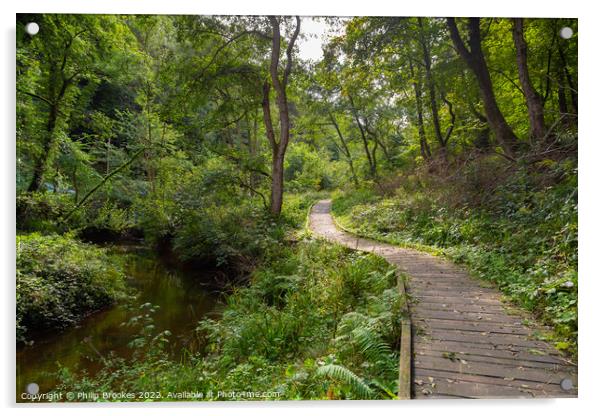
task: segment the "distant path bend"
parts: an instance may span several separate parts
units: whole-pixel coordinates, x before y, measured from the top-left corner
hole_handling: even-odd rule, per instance
[[[577,397],[576,387],[566,390],[561,387],[577,383],[577,367],[566,360],[549,343],[535,339],[535,335],[545,329],[535,324],[524,325],[523,320],[533,320],[526,312],[514,308],[503,302],[498,291],[484,282],[471,277],[460,267],[444,259],[417,251],[358,237],[338,229],[330,213],[331,200],[321,200],[310,211],[309,228],[316,234],[326,239],[360,251],[372,252],[384,258],[407,275],[406,289],[411,298],[410,311],[413,326],[412,349],[413,398],[501,398],[524,397]]]

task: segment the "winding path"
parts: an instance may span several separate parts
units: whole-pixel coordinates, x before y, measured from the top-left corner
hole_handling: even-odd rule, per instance
[[[309,227],[315,234],[353,249],[374,253],[383,257],[406,275],[406,290],[411,300],[409,306],[412,325],[412,398],[492,398],[541,397],[577,397],[577,387],[564,388],[577,383],[577,368],[546,342],[535,338],[547,329],[532,322],[533,318],[526,313],[503,302],[499,292],[485,282],[473,278],[459,267],[441,258],[417,251],[358,237],[340,230],[336,227],[330,212],[331,200],[321,200],[311,209]]]

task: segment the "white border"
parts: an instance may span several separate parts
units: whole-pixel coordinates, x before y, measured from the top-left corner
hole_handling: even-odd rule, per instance
[[[601,312],[597,306],[602,296],[599,258],[601,248],[598,242],[602,233],[600,225],[601,205],[599,177],[602,154],[602,141],[600,107],[600,15],[591,1],[527,1],[523,0],[483,1],[456,0],[452,1],[318,0],[305,0],[298,2],[267,0],[230,1],[174,0],[101,0],[94,2],[87,0],[28,0],[15,3],[9,0],[2,2],[2,62],[0,66],[2,85],[1,115],[2,121],[0,176],[3,186],[1,255],[4,268],[3,279],[2,325],[3,341],[1,346],[3,363],[0,384],[0,401],[10,414],[20,411],[33,412],[31,407],[12,407],[15,389],[14,376],[14,256],[15,100],[15,34],[15,12],[190,14],[291,14],[314,15],[489,16],[579,17],[579,76],[581,115],[580,119],[579,186],[580,193],[579,226],[580,263],[579,272],[580,289],[579,390],[580,398],[575,400],[543,400],[441,401],[402,403],[369,402],[337,403],[320,402],[250,403],[216,403],[200,404],[192,407],[189,403],[143,405],[146,415],[164,415],[167,408],[176,408],[184,414],[214,413],[233,414],[295,414],[344,412],[354,414],[364,414],[374,408],[380,414],[400,414],[404,413],[450,415],[506,415],[520,410],[540,413],[564,415],[584,412],[598,404],[597,397],[601,397],[600,364],[602,360],[600,326],[597,319]],[[118,407],[76,405],[59,407],[38,406],[37,412],[52,415],[81,413],[100,414],[125,414],[142,405],[124,404]]]

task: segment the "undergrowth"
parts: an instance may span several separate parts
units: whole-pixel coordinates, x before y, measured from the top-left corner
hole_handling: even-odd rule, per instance
[[[26,341],[32,332],[39,330],[61,329],[74,324],[86,315],[112,303],[125,294],[125,277],[121,263],[103,249],[77,241],[69,235],[61,236],[54,234],[48,235],[32,234],[17,236],[16,287],[16,302],[17,306],[16,317],[17,341]]]
[[[158,392],[157,400],[176,400],[172,393],[182,391],[202,391],[205,400],[286,399],[344,399],[395,398],[398,388],[399,344],[401,312],[395,272],[384,260],[370,254],[362,254],[318,240],[306,239],[289,247],[282,248],[279,256],[255,271],[248,286],[239,288],[229,297],[221,320],[205,319],[199,322],[196,334],[206,340],[205,351],[188,355],[187,359],[177,363],[169,360],[164,350],[170,334],[153,332],[152,323],[146,322],[152,314],[143,306],[140,318],[130,325],[140,325],[141,333],[133,347],[137,350],[130,360],[108,356],[100,373],[91,375],[63,368],[60,373],[62,382],[56,391],[147,391]]]
[[[355,191],[336,195],[333,202],[333,213],[340,224],[364,236],[395,244],[430,248],[466,265],[472,274],[489,281],[495,282],[512,301],[532,312],[544,323],[554,327],[554,340],[557,348],[566,351],[575,358],[577,354],[577,198],[576,169],[572,162],[557,163],[549,161],[545,173],[518,170],[485,194],[478,186],[459,187],[449,183],[416,185],[409,179],[402,182],[393,195],[381,196],[369,190]]]

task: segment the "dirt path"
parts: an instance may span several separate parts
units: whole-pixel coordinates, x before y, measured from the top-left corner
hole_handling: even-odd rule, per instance
[[[534,397],[573,397],[577,395],[576,388],[562,389],[561,384],[577,383],[577,368],[565,360],[560,353],[547,343],[536,339],[535,335],[546,329],[539,326],[523,323],[533,317],[502,302],[499,292],[482,281],[474,279],[458,266],[441,258],[420,252],[358,237],[337,229],[330,214],[331,200],[322,200],[315,205],[310,214],[310,229],[319,236],[357,250],[374,252],[398,267],[407,276],[406,289],[411,298],[410,309],[413,330],[412,343],[413,398],[469,397],[473,398]]]

